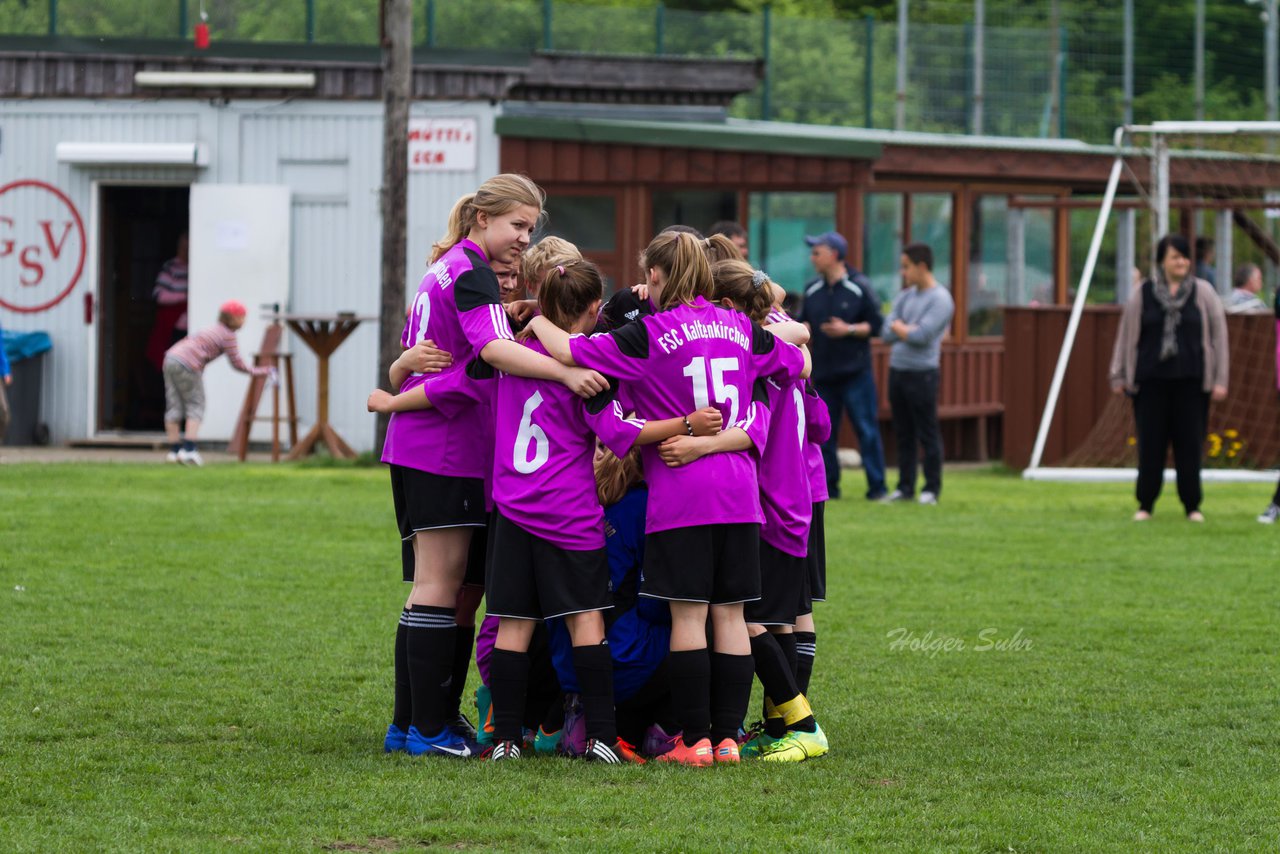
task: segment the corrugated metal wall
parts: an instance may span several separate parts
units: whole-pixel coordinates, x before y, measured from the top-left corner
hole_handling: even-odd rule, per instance
[[[89,245],[84,272],[74,291],[48,311],[25,315],[0,307],[0,325],[12,329],[49,331],[55,351],[46,359],[41,418],[49,423],[55,443],[92,436],[90,383],[94,381],[94,329],[84,323],[84,296],[97,288],[95,183],[281,183],[292,187],[292,261],[290,311],[322,313],[350,310],[375,316],[379,310],[381,138],[381,105],[376,103],[241,103],[62,101],[56,102],[0,102],[0,185],[29,178],[47,182],[69,196],[83,219]],[[498,170],[498,146],[492,130],[496,108],[482,103],[429,102],[413,105],[414,116],[476,117],[481,131],[475,172],[411,173],[409,187],[407,291],[417,287],[431,243],[441,235],[454,200]],[[371,323],[363,325],[331,359],[331,421],[355,448],[369,449],[373,442],[373,417],[364,411],[364,400],[376,381],[378,329]],[[211,156],[207,169],[83,167],[57,163],[55,146],[65,142],[201,142]],[[316,398],[315,360],[300,342],[290,342],[297,368],[299,412],[305,428],[314,417]],[[16,259],[0,257],[0,298],[15,287]],[[27,222],[37,215],[12,202],[0,201],[0,215]],[[257,342],[245,342],[241,348],[252,351]],[[192,317],[193,327],[206,322]]]

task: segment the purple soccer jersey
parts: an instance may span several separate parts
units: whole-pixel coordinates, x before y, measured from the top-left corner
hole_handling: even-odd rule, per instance
[[[827,501],[829,497],[824,461],[822,456],[821,445],[830,437],[831,431],[830,413],[822,399],[818,396],[811,383],[805,381],[804,407],[807,429],[806,458],[811,493],[814,503]]]
[[[808,443],[802,386],[799,381],[783,385],[769,378],[766,382],[771,418],[767,441],[759,466],[759,488],[764,518],[760,539],[779,550],[796,557],[807,556],[809,528],[812,520],[812,499],[805,454]]]
[[[560,383],[500,373],[494,402],[495,446],[492,499],[502,515],[530,533],[566,550],[600,549],[604,547],[604,515],[597,496],[593,462],[596,435],[620,459],[628,453],[644,425],[643,420],[626,418],[620,404],[610,396],[584,401]],[[525,344],[537,353],[547,354],[543,346],[536,339]]]
[[[501,301],[497,280],[481,247],[466,238],[439,258],[427,271],[413,300],[400,342],[406,349],[428,339],[453,356],[453,366],[430,380],[455,394],[470,383],[476,386],[454,402],[473,396],[477,403],[473,406],[460,405],[394,414],[389,424],[381,461],[445,476],[484,478],[491,472],[493,447],[492,416],[487,402],[490,383],[472,381],[464,371],[491,340],[514,339]],[[405,391],[424,382],[422,376],[409,376],[399,390]]]
[[[753,388],[757,377],[772,377],[787,384],[796,380],[803,369],[802,351],[761,329],[740,313],[714,306],[699,296],[692,306],[682,305],[643,318],[611,333],[570,338],[574,362],[622,380],[627,398],[641,417],[657,420],[680,417],[709,404],[720,409],[725,427],[738,426],[750,433],[761,408],[753,402]],[[675,469],[663,463],[654,445],[642,449],[645,473],[650,489],[646,526],[648,533],[695,525],[763,522],[756,479],[756,461],[747,451],[712,454]]]

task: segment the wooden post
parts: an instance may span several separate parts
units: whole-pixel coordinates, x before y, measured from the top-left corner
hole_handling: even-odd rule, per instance
[[[408,119],[411,92],[412,24],[411,0],[381,0],[384,107],[383,177],[381,192],[382,243],[381,248],[381,295],[377,386],[387,386],[390,365],[400,356],[399,337],[405,318],[407,201]],[[375,454],[381,455],[389,416],[380,413],[376,421]]]

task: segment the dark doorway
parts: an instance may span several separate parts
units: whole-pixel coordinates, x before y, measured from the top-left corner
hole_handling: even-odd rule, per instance
[[[173,313],[158,312],[153,290],[165,262],[176,256],[180,238],[186,233],[188,220],[189,186],[107,186],[100,191],[100,254],[98,316],[98,395],[97,428],[102,431],[157,432],[163,430],[164,390],[161,368],[164,349],[184,334],[173,329]]]

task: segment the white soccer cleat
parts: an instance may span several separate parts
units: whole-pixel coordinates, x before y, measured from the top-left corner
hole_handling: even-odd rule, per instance
[[[189,450],[183,449],[178,452],[177,457],[178,462],[189,465],[198,466],[202,466],[204,462],[198,450]]]

